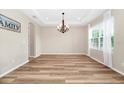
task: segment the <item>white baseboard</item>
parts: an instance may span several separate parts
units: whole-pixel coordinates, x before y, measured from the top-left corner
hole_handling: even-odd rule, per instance
[[[101,61],[93,57],[87,55],[87,56],[96,61],[104,65],[105,65],[104,62]]]
[[[37,55],[33,58],[37,58],[37,57],[41,56],[41,53]]]
[[[29,56],[32,58],[36,58],[38,56]]]
[[[109,68],[110,68],[116,72],[124,76],[124,73],[115,68],[107,66],[108,65],[104,64],[105,63],[93,57],[87,55],[87,56],[96,61],[108,67]]]
[[[43,53],[40,55],[85,55],[87,54],[81,53]]]
[[[111,69],[120,74],[124,76],[124,73],[115,68],[112,67]]]
[[[35,58],[39,57],[41,54],[39,54],[35,56],[31,56],[29,57]]]
[[[7,71],[4,73],[0,75],[0,79],[1,78],[11,72],[15,70],[21,66],[22,66],[30,61],[28,59],[27,61],[21,64],[20,64],[13,68],[8,71]]]

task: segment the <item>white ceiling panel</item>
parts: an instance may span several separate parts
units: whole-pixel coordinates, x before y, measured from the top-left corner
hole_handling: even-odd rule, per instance
[[[64,12],[65,14],[65,23],[69,24],[70,25],[77,25],[75,26],[80,25],[78,26],[83,25],[81,26],[85,25],[100,15],[102,14],[107,10],[101,9],[30,9],[26,10],[22,10],[25,14],[34,20],[42,26],[53,26],[53,25],[55,26],[61,23],[61,15],[62,17],[61,13]]]

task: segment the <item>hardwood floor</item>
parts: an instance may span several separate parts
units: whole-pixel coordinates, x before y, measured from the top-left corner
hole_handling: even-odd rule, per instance
[[[43,55],[31,61],[23,66],[12,72],[0,79],[0,83],[10,83],[14,84],[19,83],[23,84],[36,83],[34,84],[40,83],[38,84],[47,83],[53,84],[60,83],[58,84],[71,83],[86,83],[84,84],[91,83],[91,84],[98,83],[124,83],[124,76],[121,75],[117,73],[105,66],[93,60],[86,56],[76,55]]]

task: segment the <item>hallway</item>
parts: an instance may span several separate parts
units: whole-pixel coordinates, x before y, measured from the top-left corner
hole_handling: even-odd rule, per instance
[[[11,83],[15,84],[19,83],[26,84],[36,84],[40,83],[41,84],[50,83],[54,84],[59,83],[59,84],[72,83],[86,83],[84,84],[91,83],[91,84],[98,83],[124,83],[124,77],[105,66],[97,62],[86,56],[80,55],[43,55],[35,59],[24,65],[16,70],[12,72],[0,79],[0,83]]]

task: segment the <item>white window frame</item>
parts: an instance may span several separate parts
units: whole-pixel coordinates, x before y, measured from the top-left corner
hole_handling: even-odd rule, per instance
[[[102,22],[90,28],[90,38],[89,36],[90,39],[89,39],[91,44],[90,45],[91,50],[92,49],[101,50],[102,52],[103,48],[103,46],[101,49],[100,44],[101,44],[100,39],[102,36],[101,35],[101,31],[100,30],[103,29],[102,26],[103,23]],[[99,36],[95,38],[98,38],[98,46],[96,45],[94,46],[93,42],[95,41],[91,41],[91,39],[93,40],[95,39],[91,36],[93,36],[93,32],[91,32],[95,29],[101,29],[98,31],[100,31],[99,34]],[[102,33],[103,33],[103,32],[102,31]],[[103,37],[104,39],[104,36]]]

